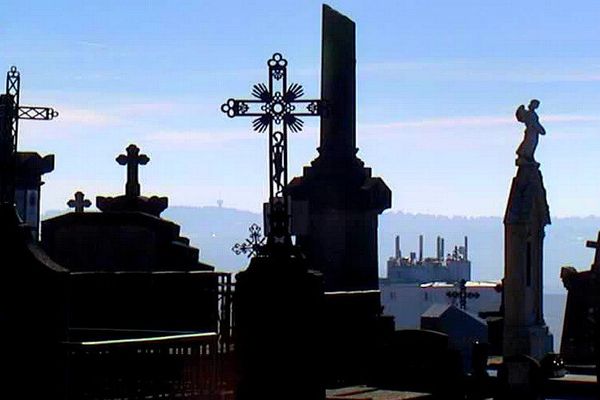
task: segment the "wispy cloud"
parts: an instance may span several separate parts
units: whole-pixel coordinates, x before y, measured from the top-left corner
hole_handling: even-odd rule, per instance
[[[589,82],[600,81],[600,64],[593,60],[578,60],[566,65],[562,61],[548,60],[514,60],[510,62],[501,60],[469,59],[445,59],[447,60],[426,61],[368,62],[357,66],[358,73],[370,76],[374,74],[391,74],[400,79],[407,79],[421,76],[429,81],[436,80],[457,80],[480,81],[513,82]]]
[[[463,116],[459,117],[428,118],[424,119],[371,124],[361,124],[358,129],[364,129],[368,131],[375,129],[381,129],[388,130],[402,128],[457,128],[480,127],[493,127],[519,124],[514,117],[486,116]],[[596,122],[600,121],[600,117],[584,115],[559,114],[547,115],[540,118],[541,122],[555,122],[559,123],[574,122]]]
[[[55,121],[62,125],[66,124],[71,125],[102,126],[113,125],[121,123],[132,118],[165,116],[179,111],[183,112],[193,106],[186,104],[179,104],[168,102],[130,102],[110,107],[106,107],[100,104],[89,108],[82,108],[64,104],[65,105],[58,104],[53,107],[59,112],[59,118]]]
[[[61,124],[91,125],[98,126],[110,125],[118,121],[118,118],[113,114],[102,111],[92,110],[94,109],[73,108],[66,106],[57,106],[56,109],[59,110],[59,119],[56,121]]]
[[[257,139],[261,136],[251,134],[247,131],[228,131],[216,130],[212,131],[198,130],[185,130],[183,131],[159,131],[148,135],[144,138],[151,142],[159,143],[171,147],[196,147],[210,145],[218,145],[233,141]]]
[[[82,46],[94,48],[99,49],[107,49],[110,47],[107,45],[102,43],[90,41],[81,40],[76,42],[77,44]]]

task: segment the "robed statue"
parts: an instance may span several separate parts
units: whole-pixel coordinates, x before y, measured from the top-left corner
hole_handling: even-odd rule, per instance
[[[524,105],[520,105],[516,112],[516,119],[526,125],[524,133],[524,139],[516,151],[518,156],[517,165],[530,164],[540,165],[534,160],[534,153],[536,149],[540,135],[544,135],[546,134],[545,130],[539,121],[539,117],[535,111],[539,106],[540,102],[533,98],[526,109]]]

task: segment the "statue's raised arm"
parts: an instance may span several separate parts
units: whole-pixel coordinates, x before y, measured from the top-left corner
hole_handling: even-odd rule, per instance
[[[538,100],[534,99],[530,101],[527,110],[524,105],[520,105],[516,111],[516,119],[526,125],[524,133],[524,138],[516,152],[518,156],[517,165],[521,165],[532,164],[539,165],[534,158],[534,154],[538,143],[539,135],[545,135],[546,131],[540,123],[539,118],[535,110],[539,107],[540,103]]]

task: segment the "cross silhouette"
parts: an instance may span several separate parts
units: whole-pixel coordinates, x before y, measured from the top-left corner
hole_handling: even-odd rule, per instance
[[[14,204],[15,190],[16,162],[17,145],[18,141],[19,120],[51,120],[58,116],[58,112],[51,108],[47,107],[25,106],[20,106],[20,73],[14,65],[7,73],[5,94],[0,95],[0,204],[5,203]]]
[[[587,241],[586,243],[586,247],[595,249],[595,253],[594,262],[592,266],[593,269],[600,269],[600,233],[599,231],[597,241]]]
[[[76,213],[82,213],[84,212],[84,208],[89,208],[91,205],[91,201],[87,199],[85,199],[85,195],[80,191],[77,191],[74,195],[74,199],[69,200],[67,203],[68,207],[73,208],[74,208]]]
[[[252,121],[254,131],[262,133],[268,130],[269,140],[269,159],[270,209],[268,243],[279,244],[290,243],[289,222],[289,215],[287,199],[283,194],[288,178],[288,166],[287,139],[288,129],[292,132],[298,132],[302,129],[304,122],[300,117],[309,116],[322,116],[324,109],[324,102],[320,100],[299,99],[305,94],[302,86],[296,83],[288,84],[287,77],[287,62],[280,53],[275,53],[272,58],[268,60],[269,77],[268,84],[260,83],[253,86],[252,94],[256,99],[229,99],[221,106],[221,110],[231,118],[240,116],[256,118]]]
[[[449,291],[445,294],[450,298],[457,298],[458,296],[459,302],[459,307],[464,310],[466,310],[467,303],[467,299],[475,298],[479,298],[480,294],[476,292],[475,293],[467,292],[466,285],[466,280],[462,278],[459,284],[459,291]]]
[[[127,154],[122,154],[117,157],[116,160],[120,165],[127,165],[126,197],[135,197],[140,196],[141,191],[139,181],[139,165],[145,165],[150,161],[149,157],[144,154],[140,154],[140,149],[134,144],[130,144],[126,149]]]
[[[252,224],[249,229],[250,234],[248,238],[244,242],[235,244],[232,249],[232,250],[236,255],[245,254],[249,257],[253,256],[261,252],[264,246],[265,239],[266,238],[262,237],[261,228],[256,224]]]

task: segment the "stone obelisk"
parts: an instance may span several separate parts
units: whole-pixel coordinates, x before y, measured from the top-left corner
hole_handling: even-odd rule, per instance
[[[323,274],[325,294],[324,362],[327,382],[352,382],[365,381],[371,371],[380,338],[380,328],[386,323],[393,328],[393,321],[381,319],[381,304],[378,286],[378,248],[377,243],[378,215],[391,206],[391,192],[382,179],[372,177],[371,172],[356,155],[356,82],[355,23],[348,18],[324,4],[322,19],[322,60],[321,99],[326,102],[326,111],[321,121],[319,156],[303,172],[303,177],[293,178],[286,191],[292,198],[292,230],[296,237],[296,242],[306,255],[311,267]]]
[[[355,22],[324,4],[322,26],[322,57],[321,98],[326,102],[328,111],[321,121],[319,156],[303,172],[303,176],[294,178],[288,186],[287,193],[291,195],[294,212],[292,223],[297,242],[306,254],[312,266],[324,274],[325,291],[378,290],[378,264],[377,241],[378,215],[391,206],[391,192],[382,179],[371,177],[371,171],[356,155],[356,79]]]

